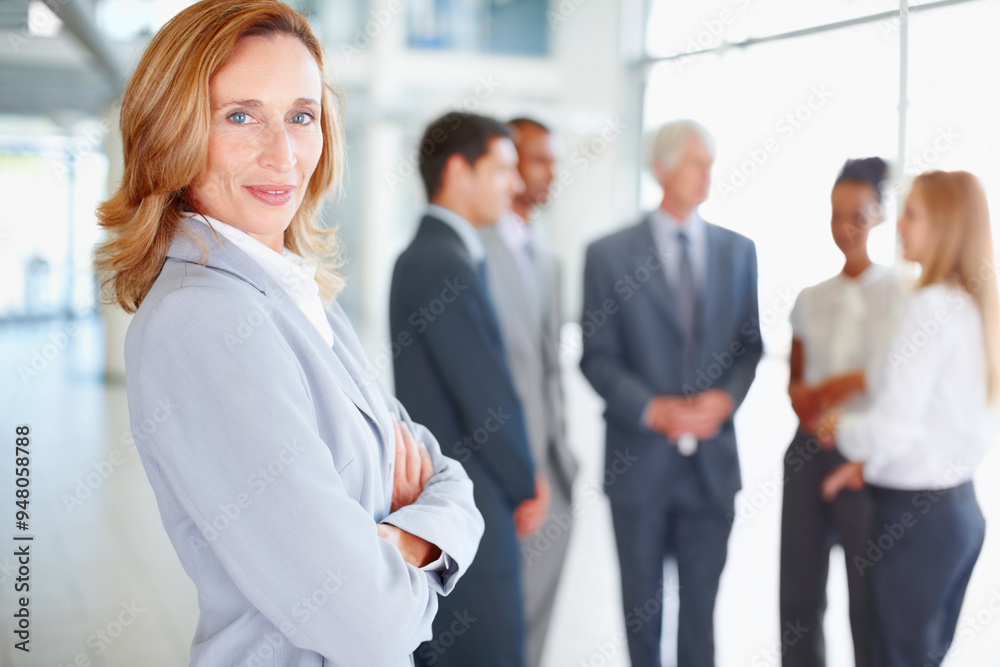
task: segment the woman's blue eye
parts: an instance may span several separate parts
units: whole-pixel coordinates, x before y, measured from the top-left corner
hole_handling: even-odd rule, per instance
[[[307,124],[311,123],[314,118],[312,114],[301,112],[292,115],[291,122],[298,124]]]
[[[234,122],[238,124],[245,124],[249,120],[249,116],[244,112],[235,112],[228,117]]]

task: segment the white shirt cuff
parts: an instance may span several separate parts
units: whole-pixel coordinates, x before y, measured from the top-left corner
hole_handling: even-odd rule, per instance
[[[440,595],[444,594],[443,586],[444,580],[457,570],[451,558],[443,551],[442,551],[439,557],[430,563],[420,569],[426,573],[431,587],[436,592]]]

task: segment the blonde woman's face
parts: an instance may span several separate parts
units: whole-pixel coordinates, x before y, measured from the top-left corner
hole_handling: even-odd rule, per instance
[[[902,242],[904,256],[907,260],[920,263],[927,256],[931,244],[932,228],[927,209],[922,197],[916,192],[911,192],[906,202],[905,207],[898,221],[897,226]]]
[[[211,114],[207,165],[190,187],[199,211],[241,229],[278,252],[283,249],[283,234],[302,202],[309,182],[322,153],[323,136],[320,122],[322,89],[321,77],[316,61],[303,43],[292,36],[280,34],[269,37],[249,37],[242,40],[228,63],[216,72],[210,82]]]

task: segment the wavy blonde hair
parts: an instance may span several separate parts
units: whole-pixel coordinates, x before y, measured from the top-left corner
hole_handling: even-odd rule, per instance
[[[339,246],[334,231],[321,228],[316,220],[325,196],[339,187],[344,165],[341,96],[326,82],[324,50],[306,18],[279,0],[202,0],[179,13],[155,35],[141,59],[123,95],[120,123],[124,156],[124,172],[119,190],[98,208],[98,219],[111,238],[95,250],[95,267],[104,278],[105,300],[134,313],[158,276],[175,233],[185,231],[179,222],[183,211],[198,211],[188,188],[207,163],[210,116],[209,86],[212,76],[227,63],[242,38],[253,36],[291,35],[302,41],[316,60],[323,82],[320,120],[323,137],[322,155],[310,180],[301,205],[284,234],[284,246],[317,264],[316,278],[325,301],[334,298],[342,287]]]
[[[1000,312],[992,236],[987,201],[978,179],[970,173],[962,171],[933,171],[921,174],[913,181],[912,192],[918,195],[927,210],[932,230],[929,256],[922,261],[922,273],[919,283],[920,288],[939,282],[951,282],[962,286],[970,295],[979,308],[982,320],[986,367],[990,397],[997,400],[1000,379]]]

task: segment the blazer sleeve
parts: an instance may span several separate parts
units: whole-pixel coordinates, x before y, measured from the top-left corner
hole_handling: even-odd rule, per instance
[[[434,473],[415,502],[388,515],[382,520],[430,542],[440,548],[449,558],[449,568],[439,574],[441,582],[440,593],[446,595],[452,591],[460,576],[472,562],[485,528],[484,521],[473,500],[472,483],[460,463],[443,454],[437,440],[427,428],[413,421],[399,401],[383,389],[384,399],[396,418],[408,427],[416,442],[422,442],[427,448],[432,460]]]
[[[619,300],[613,292],[614,280],[608,258],[601,253],[602,245],[589,246],[586,254],[584,274],[584,314],[591,312],[604,313],[607,319],[600,326],[583,319],[583,346],[580,368],[597,393],[605,400],[607,419],[613,419],[619,427],[639,431],[643,412],[648,402],[656,396],[654,389],[642,378],[631,370],[624,361],[624,343],[617,320],[621,317]],[[588,323],[592,328],[588,336]]]
[[[438,601],[429,584],[430,575],[406,563],[393,545],[377,536],[374,518],[346,492],[329,446],[318,435],[316,410],[297,358],[268,317],[251,334],[233,346],[231,328],[250,313],[258,313],[255,303],[218,288],[191,286],[166,294],[137,327],[129,390],[133,424],[151,420],[160,401],[168,400],[176,409],[150,433],[136,433],[136,440],[159,469],[175,499],[198,528],[231,579],[218,585],[235,588],[297,647],[323,655],[337,664],[396,665],[424,640],[429,639]],[[325,604],[304,615],[292,611],[320,589],[330,593]]]
[[[394,315],[401,316],[405,312],[405,319],[398,319],[394,326],[407,327],[423,346],[455,402],[464,440],[454,444],[450,454],[463,463],[475,458],[499,480],[511,504],[515,506],[535,495],[533,459],[529,448],[523,411],[510,374],[502,346],[494,342],[489,323],[489,303],[478,278],[467,264],[439,256],[424,261],[437,265],[432,273],[418,270],[411,264],[397,265],[393,288],[404,295]],[[432,321],[422,316],[432,303],[442,302],[442,291],[451,280],[455,296],[450,303],[446,303]],[[490,434],[483,443],[472,439],[473,434],[484,429]]]
[[[739,408],[746,396],[755,377],[757,366],[763,354],[763,346],[760,328],[758,296],[758,281],[757,258],[755,244],[747,238],[744,245],[742,265],[744,269],[738,287],[742,288],[743,296],[738,317],[738,331],[734,331],[735,340],[739,341],[744,350],[743,354],[734,357],[734,362],[721,383],[721,388],[729,394],[734,402],[734,411]]]

